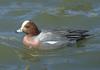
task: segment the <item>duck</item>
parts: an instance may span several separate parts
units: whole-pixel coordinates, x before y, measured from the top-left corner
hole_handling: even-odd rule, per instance
[[[69,29],[71,30],[67,29],[69,30],[51,30],[53,29],[49,30],[40,30],[35,23],[31,20],[25,20],[22,24],[20,28],[17,30],[16,30],[19,34],[21,32],[25,33],[25,34],[22,41],[24,45],[28,48],[34,48],[46,50],[49,49],[55,49],[60,48],[65,46],[69,46],[67,45],[72,44],[84,39],[88,36],[90,35],[86,33],[88,33],[88,30],[78,30],[80,29],[74,30]]]

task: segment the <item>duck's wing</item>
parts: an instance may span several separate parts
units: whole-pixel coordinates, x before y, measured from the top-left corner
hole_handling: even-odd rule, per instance
[[[87,32],[89,31],[87,30],[70,30],[69,29],[68,34],[64,35],[68,38],[76,39],[77,41],[80,40],[81,40],[89,36],[90,36]]]
[[[87,30],[68,30],[69,33],[76,33],[83,34],[89,31]]]
[[[52,42],[56,41],[63,40],[66,38],[63,34],[62,36],[62,33],[54,32],[56,31],[52,32],[50,31],[48,32],[43,32],[38,35],[35,39],[37,39],[41,41],[51,41],[49,42],[54,41]]]
[[[53,33],[58,34],[62,36],[64,36],[68,38],[70,40],[80,40],[86,38],[86,37],[91,35],[88,34],[88,30],[71,30],[67,29],[69,30],[64,30],[60,31],[62,30],[58,31],[60,30],[54,31],[53,32]]]

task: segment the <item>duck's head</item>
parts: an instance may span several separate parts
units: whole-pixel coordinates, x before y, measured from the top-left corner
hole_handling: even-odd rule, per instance
[[[30,35],[34,36],[39,34],[40,32],[38,28],[35,23],[30,20],[27,20],[23,22],[21,26],[17,31],[18,32],[23,32]]]

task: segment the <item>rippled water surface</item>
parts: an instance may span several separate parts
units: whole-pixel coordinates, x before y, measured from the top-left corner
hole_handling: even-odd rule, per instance
[[[100,70],[100,0],[0,0],[0,70]],[[44,51],[36,49],[31,49],[31,50],[24,48],[24,47],[21,41],[24,34],[23,33],[19,34],[15,33],[15,31],[21,24],[25,19],[30,19],[36,23],[40,29],[53,29],[60,28],[79,29],[87,29],[92,36],[89,38],[85,40],[78,42],[75,46],[71,47],[66,46],[66,47],[60,49]]]

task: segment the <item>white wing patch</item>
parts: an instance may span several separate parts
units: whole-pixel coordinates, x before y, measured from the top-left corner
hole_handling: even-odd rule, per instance
[[[51,44],[55,44],[59,41],[46,41],[45,43]]]

